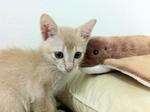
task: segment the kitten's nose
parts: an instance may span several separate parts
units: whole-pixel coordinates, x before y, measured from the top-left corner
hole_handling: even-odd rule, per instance
[[[65,66],[65,70],[68,72],[72,71],[73,67],[73,64],[68,64]]]

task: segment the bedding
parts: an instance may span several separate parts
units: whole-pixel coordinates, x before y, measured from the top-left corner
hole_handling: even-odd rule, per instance
[[[65,105],[75,112],[149,112],[150,110],[150,91],[148,87],[142,85],[135,80],[130,77],[119,72],[115,72],[107,73],[102,75],[98,74],[89,74],[79,73],[72,76],[61,93],[58,96]]]

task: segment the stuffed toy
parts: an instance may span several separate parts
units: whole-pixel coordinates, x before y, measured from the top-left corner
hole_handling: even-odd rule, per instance
[[[137,80],[143,84],[150,87],[150,37],[146,36],[142,36],[138,35],[139,36],[114,36],[109,38],[97,36],[98,37],[93,37],[89,42],[87,46],[87,49],[83,60],[81,64],[81,71],[82,71],[88,74],[104,73],[108,72],[112,70],[118,70],[128,75]]]

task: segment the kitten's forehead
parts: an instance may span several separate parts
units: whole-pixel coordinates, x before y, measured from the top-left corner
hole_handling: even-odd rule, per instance
[[[81,50],[84,49],[85,43],[86,42],[82,41],[82,37],[80,35],[80,31],[78,29],[65,27],[61,28],[63,27],[60,27],[58,32],[57,35],[54,36],[47,39],[46,43],[54,49],[52,50],[58,50],[62,51],[64,48],[65,46],[68,51],[73,51],[75,49],[79,51],[83,51]]]
[[[58,34],[59,38],[61,38],[63,40],[64,44],[67,48],[69,50],[74,49],[74,47],[79,47],[83,44],[82,39],[81,35],[80,37],[80,33],[79,29],[72,28],[68,27],[60,27]]]

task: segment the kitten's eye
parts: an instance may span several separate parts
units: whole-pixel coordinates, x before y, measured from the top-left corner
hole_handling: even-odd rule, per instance
[[[76,52],[74,58],[79,59],[81,57],[82,53],[80,52]]]
[[[95,55],[99,54],[99,51],[98,50],[94,50],[93,53]]]
[[[64,57],[63,52],[59,51],[55,52],[55,57],[59,59],[62,59]]]

